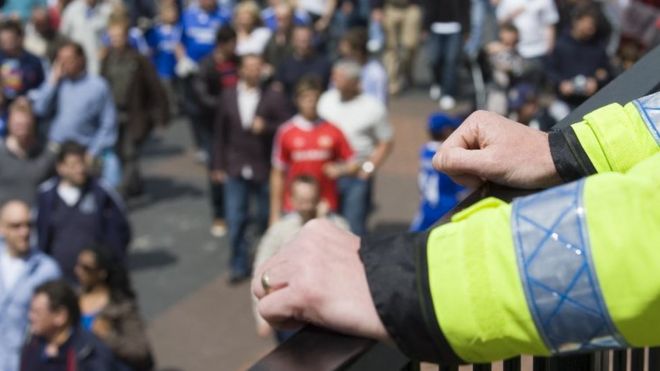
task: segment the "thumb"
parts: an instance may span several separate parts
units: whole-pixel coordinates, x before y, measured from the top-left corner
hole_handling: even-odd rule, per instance
[[[443,147],[436,154],[433,159],[433,164],[435,169],[448,175],[455,181],[460,184],[470,188],[475,188],[479,186],[488,178],[489,164],[487,151],[482,149],[472,150],[459,147]]]

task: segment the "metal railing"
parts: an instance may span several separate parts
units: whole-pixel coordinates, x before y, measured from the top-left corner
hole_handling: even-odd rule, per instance
[[[397,349],[372,340],[340,334],[311,326],[307,326],[252,366],[249,370],[258,371],[288,371],[379,370],[420,370],[420,363],[408,358]],[[563,356],[547,358],[525,356],[491,364],[462,366],[454,365],[438,365],[440,371],[585,371],[660,371],[660,348],[646,348],[595,352],[591,354]],[[630,69],[602,89],[554,127],[561,128],[579,121],[587,113],[599,107],[615,102],[623,104],[641,96],[660,90],[660,45],[649,52]],[[486,197],[496,197],[508,202],[514,199],[534,192],[508,188],[491,184],[486,184],[465,199],[442,221],[447,221],[450,215],[463,209]]]

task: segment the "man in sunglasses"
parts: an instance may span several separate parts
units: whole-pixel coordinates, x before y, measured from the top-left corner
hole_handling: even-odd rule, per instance
[[[18,370],[18,366],[21,347],[24,342],[28,323],[28,312],[34,289],[43,283],[60,277],[60,271],[56,262],[52,259],[32,246],[30,239],[31,231],[31,219],[29,206],[22,201],[13,200],[5,203],[0,210],[0,371]]]

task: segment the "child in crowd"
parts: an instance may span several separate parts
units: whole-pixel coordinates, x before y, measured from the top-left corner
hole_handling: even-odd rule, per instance
[[[503,115],[507,114],[507,91],[523,73],[523,60],[516,50],[519,38],[518,30],[512,23],[505,23],[500,28],[497,40],[486,45],[485,49],[490,67],[492,72],[492,80],[488,89],[487,110],[495,112]]]
[[[420,152],[420,165],[418,179],[418,184],[420,192],[420,204],[418,212],[413,221],[409,231],[415,232],[424,231],[430,227],[467,195],[468,190],[454,182],[449,176],[434,169],[432,163],[432,159],[442,144],[460,124],[461,120],[442,113],[435,113],[428,118],[428,130],[431,141],[424,144]]]
[[[508,94],[509,116],[513,120],[539,130],[547,132],[556,124],[556,120],[550,115],[547,108],[541,105],[540,98],[534,86],[528,83],[521,83],[510,89]]]

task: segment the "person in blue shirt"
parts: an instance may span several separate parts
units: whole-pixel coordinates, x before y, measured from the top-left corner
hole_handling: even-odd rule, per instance
[[[25,341],[28,327],[28,312],[32,296],[36,287],[46,282],[60,277],[60,269],[54,260],[38,250],[30,241],[31,229],[31,218],[29,206],[22,201],[11,200],[2,205],[0,212],[0,371],[18,371],[21,348]]]
[[[203,110],[194,89],[193,78],[198,68],[197,65],[201,60],[212,52],[215,46],[216,35],[219,29],[231,21],[231,13],[225,8],[220,6],[217,0],[199,0],[197,4],[192,4],[183,12],[182,21],[183,32],[180,47],[180,57],[177,63],[176,70],[177,76],[183,80],[183,109],[190,122],[191,128],[195,139],[196,155],[199,162],[206,163],[210,156],[210,150],[208,130],[202,122]]]
[[[177,60],[177,46],[181,40],[182,36],[182,27],[179,18],[178,10],[174,4],[164,4],[160,9],[160,11],[157,23],[145,33],[147,43],[151,50],[151,57],[160,78],[166,81],[172,81],[175,77],[175,71]]]
[[[428,120],[428,129],[431,140],[422,146],[420,153],[420,166],[418,178],[418,182],[420,193],[420,202],[419,209],[410,227],[410,231],[417,232],[423,231],[429,228],[458,203],[467,193],[466,189],[452,181],[450,177],[434,169],[432,159],[444,141],[460,124],[461,120],[442,113],[431,114]]]
[[[211,52],[214,46],[216,33],[219,28],[224,25],[229,23],[231,19],[231,13],[225,9],[219,6],[217,0],[199,0],[197,4],[189,5],[182,15],[182,23],[183,29],[182,40],[182,45],[186,52],[186,56],[196,63]]]
[[[49,139],[54,142],[61,143],[71,139],[87,147],[86,161],[88,166],[97,165],[103,161],[103,179],[115,186],[119,177],[111,172],[110,165],[116,157],[114,150],[117,138],[117,122],[115,105],[108,83],[102,77],[86,73],[86,61],[84,51],[80,45],[74,42],[66,42],[58,49],[58,55],[49,77],[34,94],[34,110],[38,117],[50,122]]]
[[[284,2],[276,1],[269,1],[269,6],[265,8],[261,11],[261,17],[264,25],[272,31],[275,32],[278,28],[277,6]],[[307,12],[302,9],[298,8],[294,8],[292,16],[293,20],[293,24],[296,26],[309,26],[312,20],[310,16]]]

